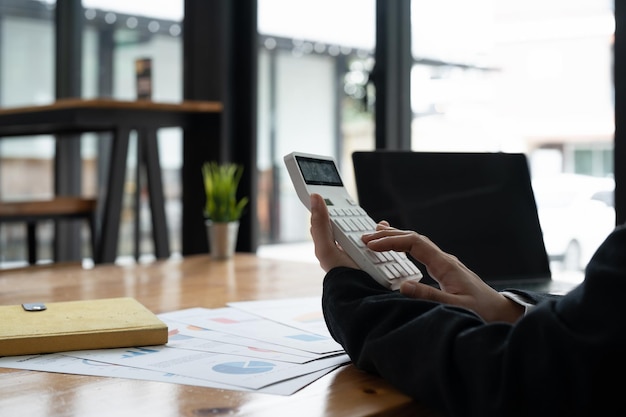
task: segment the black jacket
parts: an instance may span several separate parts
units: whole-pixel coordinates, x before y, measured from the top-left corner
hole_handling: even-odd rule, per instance
[[[323,308],[326,321],[331,334],[345,349],[358,368],[381,376],[418,401],[449,416],[575,416],[626,415],[626,227],[613,232],[598,250],[587,267],[584,282],[566,295],[556,298],[524,293],[537,301],[537,305],[515,324],[497,323],[487,324],[473,312],[465,309],[427,301],[410,299],[398,293],[384,289],[364,272],[348,268],[334,268],[324,279]]]

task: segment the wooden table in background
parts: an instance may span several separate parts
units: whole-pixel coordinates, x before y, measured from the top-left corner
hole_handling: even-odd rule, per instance
[[[200,132],[197,140],[218,139],[217,131],[223,107],[221,103],[208,101],[185,101],[178,103],[160,103],[147,100],[129,101],[106,99],[61,99],[51,104],[0,109],[0,137],[14,137],[47,134],[61,135],[94,132],[111,132],[113,140],[110,161],[103,161],[108,166],[108,177],[106,181],[106,190],[101,217],[97,221],[96,249],[93,258],[96,263],[112,263],[116,260],[127,157],[131,132],[136,131],[138,135],[138,161],[145,166],[148,184],[155,255],[158,259],[167,258],[170,254],[165,212],[163,187],[157,142],[157,129],[169,127],[178,127],[188,131]],[[182,169],[194,170],[200,178],[200,167],[184,165]],[[183,215],[183,222],[188,221]],[[136,246],[138,237],[136,232]]]
[[[71,375],[0,368],[0,409],[3,416],[87,417],[102,416],[198,417],[207,416],[359,416],[437,416],[396,390],[383,380],[358,370],[351,364],[330,373],[291,396],[283,396],[206,388],[166,383],[91,376]],[[74,264],[59,264],[0,271],[0,305],[13,305],[31,301],[49,302],[133,296],[156,314],[194,307],[216,308],[225,306],[226,302],[300,297],[321,295],[323,272],[314,264],[260,258],[252,254],[236,254],[233,260],[215,262],[207,255],[197,255],[179,259],[168,259],[147,264],[119,265],[98,265],[88,270]]]

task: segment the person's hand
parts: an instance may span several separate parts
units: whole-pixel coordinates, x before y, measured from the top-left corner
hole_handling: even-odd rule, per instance
[[[403,282],[399,292],[409,297],[428,300],[463,307],[473,310],[486,321],[500,321],[513,322],[523,315],[523,307],[503,296],[486,284],[455,257],[444,252],[426,237],[411,231],[404,231],[393,228],[384,220],[378,224],[376,233],[364,234],[363,239],[370,249],[378,251],[394,250],[400,252],[408,252],[427,267],[429,274],[440,283],[441,290],[426,284],[412,281]],[[322,197],[317,194],[311,194],[311,233],[315,248],[315,254],[325,272],[335,267],[343,266],[358,269],[356,264],[337,244],[334,239],[328,210]]]
[[[400,292],[408,297],[428,300],[463,307],[472,310],[488,322],[501,321],[513,323],[519,319],[524,313],[524,308],[491,288],[454,256],[444,252],[428,238],[413,231],[407,231],[399,230],[389,226],[388,222],[380,222],[377,227],[377,232],[363,235],[363,240],[371,250],[380,251],[391,250],[410,253],[413,257],[426,266],[429,274],[439,283],[440,289],[416,281],[406,281],[401,285]]]
[[[315,250],[315,254],[323,270],[327,272],[334,267],[343,266],[359,269],[354,261],[339,247],[334,239],[330,218],[326,204],[323,198],[318,194],[312,194],[310,198],[311,206],[311,223],[310,232],[314,242]]]

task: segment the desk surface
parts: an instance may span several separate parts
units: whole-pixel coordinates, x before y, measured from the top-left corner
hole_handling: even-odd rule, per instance
[[[207,416],[211,415],[246,416],[272,416],[293,415],[295,409],[299,416],[365,416],[369,415],[418,416],[432,416],[436,415],[397,391],[381,379],[364,373],[350,364],[325,376],[291,396],[279,396],[187,386],[166,383],[6,369],[0,369],[0,409],[3,415],[60,417],[127,416]],[[0,271],[0,305],[18,304],[33,300],[45,302],[129,296],[135,298],[157,314],[192,307],[222,308],[227,302],[261,299],[287,298],[320,295],[323,272],[317,266],[305,263],[263,259],[251,254],[237,254],[233,260],[213,262],[207,254],[127,266],[113,265],[100,265],[87,270],[75,264],[61,264]]]

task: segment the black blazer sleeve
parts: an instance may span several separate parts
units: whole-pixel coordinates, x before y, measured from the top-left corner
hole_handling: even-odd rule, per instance
[[[341,343],[357,367],[384,377],[399,389],[422,403],[451,416],[553,416],[601,415],[609,410],[624,410],[623,400],[626,370],[626,313],[623,306],[626,295],[626,229],[615,230],[598,250],[587,268],[584,282],[565,296],[557,298],[536,297],[538,304],[516,324],[496,323],[487,324],[470,310],[427,301],[410,299],[381,287],[363,271],[346,268],[332,269],[325,278],[322,304],[327,325],[334,338]]]

